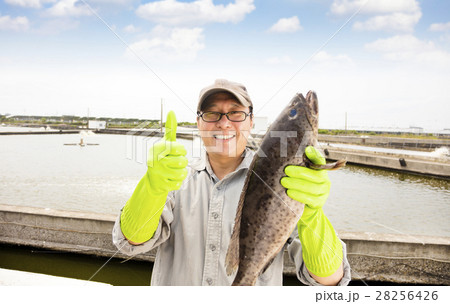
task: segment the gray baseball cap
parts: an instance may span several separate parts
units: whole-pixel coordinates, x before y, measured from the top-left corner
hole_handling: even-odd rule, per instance
[[[213,85],[208,86],[201,90],[199,97],[199,103],[198,101],[197,112],[201,111],[202,105],[207,98],[211,95],[215,93],[222,92],[228,92],[234,95],[240,103],[244,106],[249,107],[253,107],[253,105],[245,86],[239,83],[233,82],[223,79],[217,79]]]

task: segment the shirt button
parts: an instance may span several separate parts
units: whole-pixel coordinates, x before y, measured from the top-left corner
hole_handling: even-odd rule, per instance
[[[220,192],[221,188],[220,185],[219,187],[218,185],[217,190],[219,190]]]
[[[216,250],[216,246],[212,244],[211,243],[210,248],[213,252],[214,251]]]
[[[216,219],[220,216],[219,215],[217,212],[213,212],[212,215],[214,219]]]
[[[208,285],[212,285],[213,281],[211,278],[207,278],[206,281],[208,284]]]

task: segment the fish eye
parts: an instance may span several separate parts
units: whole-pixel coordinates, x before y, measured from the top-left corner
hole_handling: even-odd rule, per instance
[[[289,116],[292,117],[296,116],[297,112],[297,110],[295,109],[291,109],[289,113]]]

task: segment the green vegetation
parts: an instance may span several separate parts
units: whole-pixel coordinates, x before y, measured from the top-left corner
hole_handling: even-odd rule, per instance
[[[318,132],[319,134],[332,135],[362,135],[358,132],[353,130],[349,130],[331,129],[319,129]]]
[[[417,133],[393,132],[371,131],[360,131],[352,130],[330,129],[319,129],[317,133],[327,135],[351,136],[369,136],[392,137],[408,138],[427,139],[437,139],[441,138],[434,134],[428,133]]]
[[[82,117],[66,115],[60,116],[12,116],[8,114],[4,115],[0,114],[0,122],[8,125],[21,126],[42,127],[49,126],[53,128],[79,128],[88,127],[88,120],[106,121],[107,128],[111,128],[130,129],[135,128],[154,129],[160,127],[160,120],[150,120],[131,118],[120,118],[98,117]],[[179,122],[178,126],[195,126],[197,123],[187,122]]]
[[[130,129],[134,128],[151,129],[156,129],[160,128],[160,120],[150,120],[131,118],[88,117],[81,117],[68,115],[58,116],[12,116],[9,114],[0,114],[0,123],[10,125],[17,126],[44,127],[48,126],[56,129],[87,128],[88,120],[106,121],[107,128],[114,129]],[[448,136],[425,133],[390,132],[370,131],[331,129],[319,129],[319,134],[329,135],[350,136],[373,136],[396,137],[406,138],[429,139],[437,139],[448,138]],[[177,126],[192,127],[196,126],[196,122],[179,122]]]
[[[186,122],[180,122],[179,121],[178,126],[196,126],[197,124],[198,123]]]

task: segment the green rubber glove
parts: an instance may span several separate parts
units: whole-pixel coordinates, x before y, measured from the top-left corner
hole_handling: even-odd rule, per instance
[[[152,238],[156,230],[169,192],[180,188],[183,181],[187,175],[187,164],[186,151],[183,145],[176,142],[176,135],[177,123],[175,115],[173,111],[168,113],[165,128],[165,134],[163,140],[156,143],[149,150],[147,163],[148,169],[146,175],[140,180],[131,197],[127,202],[124,207],[121,214],[121,228],[122,232],[126,238],[134,243],[142,243],[147,241]]]
[[[303,213],[298,223],[298,230],[299,238],[302,244],[303,259],[308,270],[315,275],[319,277],[326,277],[331,275],[336,272],[342,263],[343,258],[342,245],[327,217],[324,215],[322,207],[329,195],[330,187],[330,181],[326,170],[316,170],[298,166],[286,166],[285,171],[287,177],[282,177],[281,182],[282,186],[287,188],[287,195],[291,198],[297,201],[305,204]],[[312,146],[308,146],[305,150],[305,154],[313,163],[321,165],[326,164],[325,158]]]

